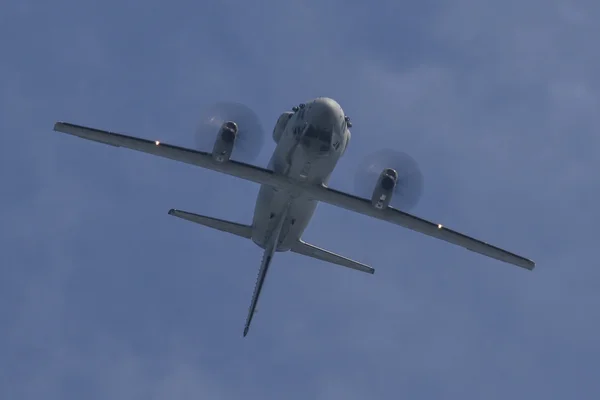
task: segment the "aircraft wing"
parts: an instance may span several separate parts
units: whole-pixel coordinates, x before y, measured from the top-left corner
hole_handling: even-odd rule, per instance
[[[434,223],[399,210],[393,208],[381,209],[374,208],[369,200],[329,188],[321,186],[313,186],[307,190],[314,199],[365,215],[395,224],[462,247],[474,252],[533,271],[535,265],[533,261],[500,248],[450,229],[440,224]]]
[[[284,176],[276,175],[273,171],[232,160],[222,163],[214,162],[211,154],[153,141],[67,123],[59,122],[54,125],[54,130],[98,142],[118,147],[123,147],[209,169],[258,183],[289,191],[294,195],[302,193],[314,199],[352,211],[395,224],[462,247],[474,252],[531,270],[535,267],[535,263],[528,259],[445,227],[393,208],[381,209],[374,208],[369,200],[323,186],[318,186],[292,180]]]
[[[144,139],[68,123],[56,122],[53,130],[93,141],[117,147],[122,147],[142,152],[217,171],[261,184],[276,186],[276,177],[272,171],[255,166],[232,160],[224,163],[218,163],[213,160],[211,153],[203,152],[163,143],[159,141]]]

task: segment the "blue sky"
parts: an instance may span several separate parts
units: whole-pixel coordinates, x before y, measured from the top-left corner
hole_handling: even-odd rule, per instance
[[[0,211],[0,389],[1,399],[238,399],[398,399],[598,399],[599,344],[597,235],[599,182],[600,54],[597,49],[599,6],[596,1],[414,1],[346,2],[331,0],[295,2],[189,1],[54,1],[4,1],[0,18],[0,109],[2,200]],[[201,107],[219,100],[241,101],[256,110],[268,135],[280,112],[321,94],[337,99],[354,122],[352,144],[333,176],[331,186],[352,192],[353,166],[369,152],[388,147],[407,152],[417,159],[425,177],[425,193],[414,213],[535,259],[539,265],[533,274],[384,223],[321,204],[304,239],[376,267],[374,277],[287,253],[276,255],[249,337],[242,339],[242,330],[262,251],[246,240],[181,221],[166,214],[173,207],[249,224],[257,185],[147,155],[104,146],[52,132],[55,120],[64,120],[190,146]],[[274,144],[269,139],[257,163],[265,166]]]

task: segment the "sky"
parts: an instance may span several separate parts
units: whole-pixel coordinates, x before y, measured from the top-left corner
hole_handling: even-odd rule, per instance
[[[342,399],[599,399],[600,273],[596,256],[600,157],[600,55],[595,38],[600,37],[600,3],[590,0],[528,0],[384,1],[330,0],[289,2],[108,0],[102,2],[5,0],[0,15],[0,175],[2,182],[0,217],[0,399],[8,399]],[[241,336],[262,253],[252,242],[168,216],[167,210],[174,208],[250,224],[258,187],[253,183],[152,156],[98,144],[51,131],[55,121],[62,120],[191,147],[201,109],[219,100],[240,101],[257,112],[268,138],[256,163],[265,167],[274,145],[269,135],[280,113],[316,96],[334,97],[353,121],[352,140],[329,185],[352,193],[355,165],[373,151],[392,147],[416,158],[425,178],[424,195],[412,213],[534,259],[538,265],[532,273],[395,226],[321,203],[303,239],[377,268],[372,276],[289,253],[276,254],[249,336]]]

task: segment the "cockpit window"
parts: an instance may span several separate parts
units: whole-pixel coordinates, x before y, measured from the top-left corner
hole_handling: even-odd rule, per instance
[[[304,137],[309,138],[315,138],[315,139],[319,137],[319,130],[315,127],[311,125],[309,125],[306,130],[304,136]]]
[[[331,149],[331,144],[333,136],[333,130],[323,129],[318,128],[312,125],[308,125],[303,135],[302,142],[306,147],[312,148],[322,153],[327,152]]]

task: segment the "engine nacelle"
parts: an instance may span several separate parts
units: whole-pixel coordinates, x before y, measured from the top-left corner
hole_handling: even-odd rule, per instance
[[[220,163],[225,162],[229,160],[233,151],[238,131],[238,127],[236,123],[231,121],[228,121],[223,124],[219,130],[213,149],[212,156],[214,160]]]
[[[342,152],[342,155],[345,154],[346,151],[348,147],[351,140],[351,133],[349,129],[346,129],[346,135],[347,137],[345,145]]]
[[[377,184],[374,189],[371,201],[374,207],[378,209],[383,209],[388,208],[390,202],[392,198],[397,183],[398,175],[395,170],[390,168],[385,168],[382,172],[379,177]]]
[[[281,114],[276,123],[273,132],[273,140],[277,143],[278,143],[289,121],[294,114],[294,113],[289,111]]]

